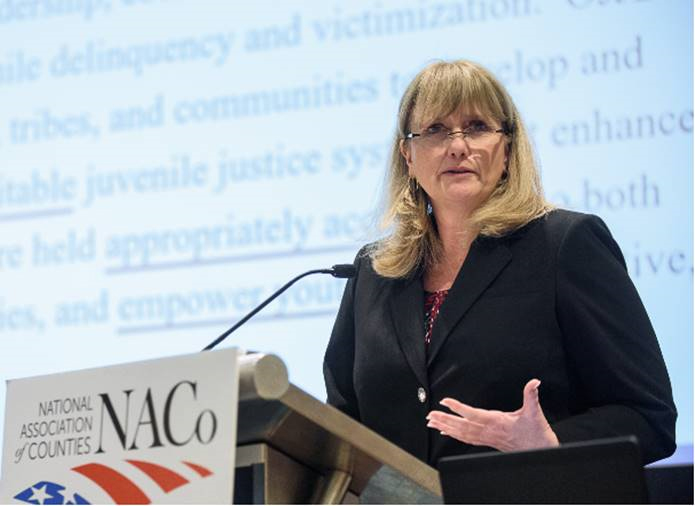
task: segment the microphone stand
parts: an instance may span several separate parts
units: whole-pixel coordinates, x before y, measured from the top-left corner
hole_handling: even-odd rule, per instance
[[[345,278],[353,277],[355,273],[355,267],[349,264],[338,264],[329,269],[316,269],[305,272],[297,276],[288,282],[266,299],[259,305],[251,311],[229,329],[223,333],[213,341],[203,348],[201,351],[207,351],[213,349],[224,340],[232,333],[265,307],[293,284],[302,278],[310,275],[322,273],[325,274],[332,274],[334,277]]]

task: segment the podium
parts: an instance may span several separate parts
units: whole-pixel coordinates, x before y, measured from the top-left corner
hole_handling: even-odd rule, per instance
[[[255,503],[357,503],[361,497],[369,502],[400,502],[441,503],[441,490],[437,471],[333,407],[320,402],[289,382],[286,367],[278,357],[272,355],[253,354],[240,357],[239,401],[234,502]]]
[[[438,472],[333,407],[314,398],[289,382],[286,365],[276,355],[242,354],[235,348],[207,352],[8,381],[6,402],[0,503],[113,503],[118,504],[187,503],[352,503],[361,502],[442,503]]]

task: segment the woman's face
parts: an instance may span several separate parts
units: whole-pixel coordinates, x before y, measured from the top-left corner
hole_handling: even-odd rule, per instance
[[[445,131],[457,132],[467,129],[472,132],[491,130],[489,134],[464,136],[460,133],[452,136],[446,136],[437,143],[423,135],[409,140],[401,141],[401,152],[406,160],[410,176],[415,178],[430,198],[435,214],[443,209],[455,209],[470,213],[482,205],[491,194],[503,175],[507,162],[506,136],[502,133],[493,133],[502,126],[497,122],[480,114],[474,109],[462,108],[448,116],[436,119],[425,124],[413,124],[414,133]]]

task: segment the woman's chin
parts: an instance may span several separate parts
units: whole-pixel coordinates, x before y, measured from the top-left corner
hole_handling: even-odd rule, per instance
[[[476,208],[484,202],[487,197],[491,194],[491,191],[487,191],[478,181],[460,181],[455,184],[451,184],[447,186],[446,190],[440,199],[435,199],[435,202],[440,201],[443,206],[459,206],[463,205],[470,207]],[[434,207],[440,207],[436,205]]]

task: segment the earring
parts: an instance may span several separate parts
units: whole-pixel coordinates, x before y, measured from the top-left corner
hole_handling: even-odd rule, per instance
[[[409,176],[409,180],[408,183],[409,187],[410,195],[414,203],[417,203],[423,194],[425,199],[426,205],[426,212],[428,216],[431,216],[433,212],[433,209],[428,195],[423,191],[421,191],[421,187],[419,183],[415,177]]]

